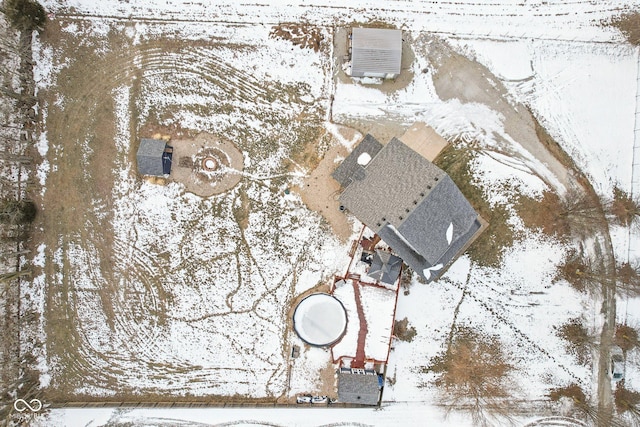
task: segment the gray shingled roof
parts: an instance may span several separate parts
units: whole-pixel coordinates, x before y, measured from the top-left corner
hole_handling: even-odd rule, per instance
[[[399,74],[401,69],[402,41],[402,30],[371,28],[352,28],[352,68],[351,72],[352,76],[357,77],[371,76],[378,74],[382,76],[389,74]]]
[[[340,202],[361,221],[377,232],[387,223],[391,224],[398,228],[404,221],[425,199],[438,182],[446,176],[445,172],[435,166],[397,139],[393,138],[370,162],[365,169],[366,175],[364,179],[353,181],[344,191],[340,197]]]
[[[380,394],[380,389],[377,375],[365,374],[355,374],[347,372],[338,372],[338,402],[367,405],[378,405]]]
[[[355,178],[364,176],[363,172],[364,166],[360,165],[357,161],[361,154],[368,153],[372,159],[376,156],[383,147],[383,145],[368,133],[364,138],[344,160],[332,174],[332,177],[339,182],[342,187],[348,186]]]
[[[383,283],[392,284],[396,281],[400,273],[402,264],[402,259],[386,251],[376,250],[376,251],[367,275]]]
[[[138,172],[142,175],[148,175],[161,176],[164,174],[163,163],[163,156],[166,146],[166,142],[162,140],[150,139],[141,139],[140,146],[137,153],[137,162]]]
[[[433,188],[423,201],[397,228],[400,233],[432,266],[439,263],[448,264],[448,259],[445,263],[441,258],[450,245],[446,236],[448,228],[452,225],[452,243],[457,242],[461,236],[466,234],[469,229],[477,218],[477,214],[453,182],[449,176],[445,175]]]
[[[397,139],[393,138],[364,169],[365,175],[362,179],[353,181],[340,196],[340,202],[344,207],[375,232],[413,269],[428,280],[433,280],[437,275],[437,271],[425,274],[424,270],[440,264],[446,267],[480,227],[477,214],[447,174]]]

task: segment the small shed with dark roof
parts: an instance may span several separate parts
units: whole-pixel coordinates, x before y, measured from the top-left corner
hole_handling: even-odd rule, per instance
[[[399,76],[401,69],[402,43],[402,31],[393,29],[367,28],[352,28],[351,59],[351,76],[358,77],[395,78]]]
[[[394,284],[400,274],[402,263],[402,259],[386,251],[376,250],[372,260],[371,266],[367,274],[369,276],[380,282],[388,284]]]
[[[381,386],[379,376],[375,371],[355,370],[347,368],[341,368],[338,374],[338,402],[345,403],[367,405],[375,406],[379,404],[381,392]]]
[[[139,174],[143,176],[161,176],[170,174],[171,168],[173,148],[167,144],[164,140],[142,138],[140,144],[136,157],[138,170]]]
[[[348,183],[340,197],[341,210],[348,210],[377,234],[415,271],[429,282],[438,277],[482,230],[479,216],[447,174],[401,141],[394,138],[375,155],[358,173],[357,178],[342,176],[341,183]],[[344,162],[353,163],[352,155],[357,156],[357,146]]]

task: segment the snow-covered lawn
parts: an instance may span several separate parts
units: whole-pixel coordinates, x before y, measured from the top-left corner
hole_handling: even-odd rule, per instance
[[[160,32],[152,25],[140,24],[132,31],[121,23],[88,22],[80,26],[62,23],[62,38],[100,47],[106,57],[115,53],[104,27],[123,35],[130,46],[129,57],[102,82],[111,85],[116,120],[111,152],[114,159],[112,202],[96,197],[89,202],[85,229],[76,235],[64,236],[43,249],[43,278],[35,282],[53,289],[66,289],[72,297],[50,303],[49,311],[69,304],[78,340],[61,355],[53,342],[49,345],[48,358],[53,388],[76,384],[69,392],[96,396],[115,395],[129,389],[132,394],[278,397],[287,393],[287,312],[293,295],[311,288],[337,271],[344,251],[317,214],[308,210],[297,195],[285,191],[307,172],[302,165],[287,166],[286,162],[312,138],[322,137],[322,119],[326,93],[326,54],[292,47],[291,42],[269,38],[269,26],[165,25]],[[155,185],[140,179],[131,159],[143,126],[150,123],[224,135],[242,150],[245,164],[241,183],[229,192],[205,199],[186,192],[181,184]],[[40,49],[41,89],[52,91],[57,78],[75,58],[64,58],[64,49],[52,54],[47,44]],[[69,146],[49,151],[50,175],[55,176]],[[96,149],[86,140],[73,141],[88,166]],[[59,92],[60,110],[73,109],[78,102]],[[68,377],[72,357],[81,366],[77,380]],[[91,88],[83,99],[101,96]],[[91,183],[91,166],[86,167],[85,178]],[[59,327],[51,318],[46,320],[51,329]],[[188,39],[225,41],[194,43]],[[49,190],[45,180],[43,192],[46,202]],[[155,43],[160,40],[165,43],[165,52]],[[93,221],[100,221],[102,228],[92,226]],[[48,275],[52,269],[62,273]]]

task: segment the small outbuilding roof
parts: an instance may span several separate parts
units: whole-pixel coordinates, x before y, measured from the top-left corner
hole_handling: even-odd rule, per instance
[[[363,373],[352,373],[353,369],[341,368],[338,374],[338,401],[344,403],[348,403],[366,405],[378,405],[380,397],[380,383],[376,371],[363,371]]]
[[[396,76],[400,74],[401,68],[402,44],[402,31],[393,29],[367,28],[352,28],[352,69],[351,73],[354,77],[373,76],[377,74],[384,75],[392,74]]]
[[[160,176],[170,173],[171,163],[172,158],[171,153],[168,149],[170,148],[164,140],[150,139],[142,138],[140,144],[136,157],[137,161],[138,171],[142,176],[147,175]]]
[[[374,256],[369,270],[367,275],[381,282],[388,284],[394,284],[400,274],[402,263],[402,259],[386,251],[377,250]]]

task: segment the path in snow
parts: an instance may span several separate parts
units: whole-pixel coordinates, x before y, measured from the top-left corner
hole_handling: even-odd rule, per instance
[[[359,280],[352,280],[358,316],[360,319],[360,327],[358,335],[357,347],[355,359],[351,362],[351,367],[354,368],[364,369],[365,359],[365,344],[368,331],[367,324],[361,299],[360,286]]]
[[[477,62],[468,59],[455,51],[445,42],[439,39],[428,37],[425,53],[434,68],[433,82],[438,96],[443,100],[459,99],[462,103],[481,103],[499,113],[503,118],[504,132],[488,136],[495,138],[499,148],[520,159],[548,185],[561,194],[573,188],[580,188],[580,185],[565,166],[542,144],[536,133],[534,118],[525,105],[509,102],[508,90],[487,68]]]

